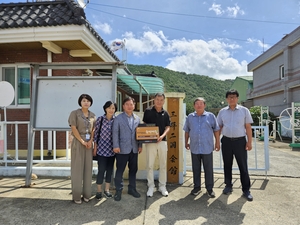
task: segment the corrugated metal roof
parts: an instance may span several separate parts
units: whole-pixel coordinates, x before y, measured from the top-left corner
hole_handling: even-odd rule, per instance
[[[249,81],[253,81],[253,76],[238,76],[237,78],[243,79]]]
[[[141,89],[142,94],[145,95],[145,94],[154,95],[159,92],[163,93],[164,91],[164,84],[163,80],[157,77],[138,76],[134,75],[128,75],[118,74],[117,77],[117,86],[129,93],[134,94],[139,94]]]

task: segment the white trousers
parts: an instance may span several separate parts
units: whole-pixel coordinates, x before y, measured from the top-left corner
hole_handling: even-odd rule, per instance
[[[158,143],[149,143],[145,144],[147,161],[147,175],[148,187],[152,187],[153,188],[155,187],[153,170],[154,164],[157,156],[158,154],[159,164],[159,187],[166,187],[167,173],[166,169],[167,165],[167,152],[168,150],[167,145],[167,141],[162,141]]]

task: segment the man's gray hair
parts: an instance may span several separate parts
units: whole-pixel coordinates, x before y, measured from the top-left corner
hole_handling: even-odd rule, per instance
[[[199,97],[195,99],[194,102],[194,106],[196,102],[199,101],[203,101],[204,104],[206,104],[206,100],[202,97]]]

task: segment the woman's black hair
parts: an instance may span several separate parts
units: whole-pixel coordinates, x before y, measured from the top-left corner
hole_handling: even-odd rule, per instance
[[[108,101],[103,105],[103,109],[106,115],[106,109],[110,107],[112,105],[114,105],[115,109],[115,113],[117,110],[117,104],[112,102],[113,101]]]
[[[91,102],[91,106],[90,104],[91,107],[93,103],[93,100],[91,96],[87,94],[83,94],[79,96],[78,101],[79,106],[81,107],[81,102],[83,98],[84,100],[84,98]]]

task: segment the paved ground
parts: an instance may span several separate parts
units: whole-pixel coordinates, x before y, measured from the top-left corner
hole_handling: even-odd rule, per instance
[[[182,185],[168,185],[169,197],[163,197],[157,191],[152,198],[146,198],[146,181],[142,180],[137,182],[137,189],[143,197],[136,199],[127,194],[127,187],[123,192],[122,201],[116,202],[112,199],[103,199],[99,201],[93,198],[90,202],[77,205],[71,202],[70,187],[70,178],[41,178],[31,181],[35,184],[30,188],[21,188],[25,183],[24,178],[10,177],[0,178],[0,224],[7,225],[27,224],[75,225],[84,224],[107,225],[122,224],[153,225],[157,224],[162,225],[209,224],[216,225],[261,224],[265,225],[282,224],[296,225],[300,224],[299,210],[300,202],[299,192],[300,182],[300,151],[293,151],[289,148],[287,143],[270,143],[270,170],[267,177],[256,172],[251,172],[251,178],[252,186],[251,191],[254,197],[254,202],[249,202],[241,196],[239,175],[234,175],[234,192],[230,195],[222,195],[222,189],[224,188],[222,171],[215,172],[215,186],[216,198],[211,199],[202,193],[196,197],[189,194],[192,188],[192,174],[188,172]],[[96,186],[93,182],[93,193],[96,193]],[[204,184],[201,185],[204,193]]]

